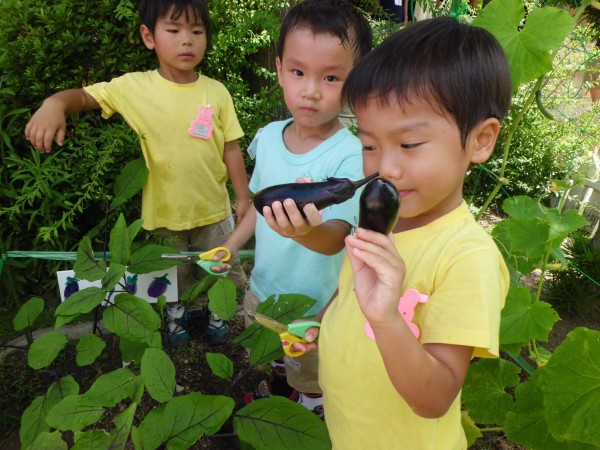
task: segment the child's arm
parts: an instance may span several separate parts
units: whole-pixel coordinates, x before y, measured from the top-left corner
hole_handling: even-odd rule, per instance
[[[244,217],[249,210],[250,204],[250,197],[244,159],[239,144],[236,140],[225,142],[224,151],[224,162],[227,168],[228,172],[237,200],[236,214],[239,223]]]
[[[236,256],[240,248],[242,248],[255,232],[256,220],[256,210],[252,204],[251,204],[243,218],[237,225],[234,231],[227,241],[222,245],[231,251],[232,257]],[[211,269],[215,272],[223,272],[231,269],[233,267],[228,263],[224,263],[219,266],[216,266]],[[217,261],[224,256],[224,252],[220,252],[214,255],[213,260]]]
[[[368,230],[358,229],[356,235],[346,237],[347,251],[355,277],[355,290],[361,310],[371,325],[379,351],[382,357],[389,377],[397,391],[418,415],[427,418],[438,418],[445,414],[462,387],[473,351],[472,347],[443,344],[429,344],[421,345],[415,337],[398,311],[398,301],[402,294],[402,287],[406,271],[404,262],[398,253],[391,238]]]
[[[26,137],[35,148],[42,152],[51,152],[52,140],[56,137],[56,142],[59,146],[63,145],[66,128],[66,117],[64,116],[88,110],[101,108],[96,100],[83,89],[71,89],[59,92],[47,98],[39,109],[34,114],[26,126],[25,131]]]
[[[311,250],[326,255],[333,255],[339,253],[344,247],[344,239],[350,232],[350,224],[342,220],[335,219],[322,222],[319,212],[313,204],[304,206],[305,219],[292,199],[287,199],[283,202],[274,202],[271,208],[267,207],[263,208],[263,214],[266,221],[271,228],[282,236],[294,239],[298,243]]]

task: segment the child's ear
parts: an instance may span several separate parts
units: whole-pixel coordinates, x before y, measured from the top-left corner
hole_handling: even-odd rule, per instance
[[[500,123],[498,119],[494,118],[488,118],[478,124],[472,131],[468,138],[467,145],[471,147],[471,163],[482,163],[488,160],[494,149],[500,130]]]
[[[155,46],[152,34],[148,27],[147,26],[142,24],[140,27],[140,33],[143,41],[145,45],[149,50],[153,50]]]
[[[282,76],[282,66],[281,59],[278,57],[276,57],[276,67],[279,85],[283,88],[281,80]]]

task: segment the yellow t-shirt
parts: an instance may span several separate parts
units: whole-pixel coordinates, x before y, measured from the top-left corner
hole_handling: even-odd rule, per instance
[[[195,83],[179,84],[164,79],[157,70],[145,72],[129,73],[108,82],[101,82],[85,87],[86,91],[100,104],[104,119],[118,112],[134,131],[138,133],[142,150],[150,174],[142,193],[142,216],[144,228],[148,230],[164,227],[175,231],[186,230],[220,221],[228,217],[232,213],[226,186],[228,172],[223,160],[224,144],[243,136],[229,92],[220,82],[201,75]],[[208,125],[201,130],[206,131],[212,126],[212,133],[206,133],[207,139],[190,135],[189,131],[193,121],[197,119],[201,107],[212,106],[212,112],[202,117]]]
[[[375,342],[368,338],[365,332],[366,319],[360,309],[353,290],[354,284],[352,269],[346,257],[339,278],[339,296],[332,302],[323,319],[319,341],[319,381],[324,393],[324,404],[327,425],[335,449],[344,450],[382,449],[439,450],[466,449],[467,443],[461,424],[460,394],[445,415],[438,419],[425,419],[415,414],[392,385]],[[475,347],[474,356],[485,357],[497,357],[499,353],[499,334],[500,312],[509,289],[509,274],[501,256],[490,235],[478,226],[464,202],[460,207],[443,217],[423,227],[394,235],[396,247],[406,264],[407,270],[404,289],[413,288],[429,296],[428,302],[417,305],[413,322],[421,329],[420,343],[443,343]]]

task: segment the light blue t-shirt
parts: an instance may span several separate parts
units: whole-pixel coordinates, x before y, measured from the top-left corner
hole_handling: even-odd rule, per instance
[[[257,214],[255,256],[255,261],[250,280],[250,288],[261,302],[275,294],[303,294],[318,301],[306,315],[313,315],[319,312],[327,303],[337,288],[337,280],[343,257],[344,250],[333,256],[323,255],[312,251],[290,239],[281,236],[270,228],[261,214]],[[362,156],[362,146],[359,139],[345,127],[312,150],[304,154],[292,154],[285,146],[283,139],[283,130],[293,119],[271,123],[263,128],[251,146],[256,158],[255,168],[249,184],[250,190],[255,193],[264,188],[274,185],[294,182],[298,178],[309,176],[315,182],[323,181],[329,177],[346,178],[355,181],[363,179]],[[353,226],[357,224],[359,193],[348,201],[323,209],[322,221],[336,219],[342,220]]]

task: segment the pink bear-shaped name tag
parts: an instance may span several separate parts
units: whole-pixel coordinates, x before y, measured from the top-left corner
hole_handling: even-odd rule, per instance
[[[213,130],[212,117],[214,112],[210,104],[206,106],[200,106],[198,114],[196,119],[191,122],[188,132],[191,136],[200,138],[205,139],[211,139]]]
[[[418,326],[412,322],[414,318],[415,309],[418,304],[427,302],[428,296],[424,294],[420,294],[416,289],[407,289],[404,294],[400,299],[398,306],[398,310],[414,335],[418,339],[420,336],[420,330]],[[365,326],[365,332],[371,340],[375,340],[374,333],[368,321]]]

